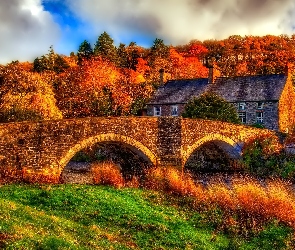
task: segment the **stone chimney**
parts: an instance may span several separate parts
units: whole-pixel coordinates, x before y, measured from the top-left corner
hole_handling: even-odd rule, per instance
[[[216,79],[216,78],[221,76],[221,74],[220,70],[215,61],[213,63],[208,66],[209,71],[208,76],[208,83],[210,84],[214,84]]]
[[[292,72],[294,69],[294,64],[288,62],[287,64],[286,62],[285,70],[285,74],[286,76],[290,76]]]
[[[163,85],[164,83],[164,70],[162,67],[159,71],[160,75],[160,85]]]

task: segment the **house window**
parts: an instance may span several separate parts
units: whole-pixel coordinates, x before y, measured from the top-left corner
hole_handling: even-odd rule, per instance
[[[264,103],[262,102],[258,102],[257,105],[257,109],[263,109]]]
[[[246,122],[246,112],[239,112],[239,117],[241,121],[241,123],[245,124]]]
[[[154,116],[161,116],[161,107],[154,107]]]
[[[171,115],[174,116],[178,116],[178,106],[176,105],[172,105],[171,108]]]
[[[244,102],[240,102],[242,103],[238,103],[238,110],[245,110],[246,108],[246,103]]]
[[[263,122],[264,113],[262,112],[256,112],[256,121],[257,123],[262,124]]]

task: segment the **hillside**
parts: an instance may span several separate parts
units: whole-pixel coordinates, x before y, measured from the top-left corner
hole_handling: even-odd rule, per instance
[[[276,223],[269,224],[261,231],[241,237],[218,229],[218,225],[223,218],[221,211],[217,209],[200,213],[195,211],[188,198],[170,197],[159,192],[128,188],[124,189],[115,189],[110,187],[77,185],[58,185],[54,186],[46,185],[39,186],[25,185],[6,185],[0,187],[0,248],[9,249],[205,249],[292,249],[290,243],[291,229]]]

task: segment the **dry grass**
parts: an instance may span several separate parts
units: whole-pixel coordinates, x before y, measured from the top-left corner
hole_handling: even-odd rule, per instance
[[[120,168],[112,162],[103,162],[101,163],[91,163],[91,174],[95,184],[112,186],[117,188],[126,187],[135,187],[144,186],[145,188],[164,191],[168,193],[180,196],[188,196],[193,198],[196,209],[205,207],[207,209],[219,207],[229,216],[224,219],[230,225],[238,222],[235,220],[247,221],[251,219],[254,226],[270,220],[275,219],[288,225],[295,229],[295,199],[294,190],[291,189],[289,183],[280,181],[270,181],[264,185],[253,179],[244,177],[242,178],[233,178],[230,186],[217,179],[204,186],[195,182],[190,175],[172,167],[168,168],[152,168],[147,171],[145,177],[143,184],[135,177],[130,181],[126,182],[122,176]],[[24,167],[22,174],[23,180],[29,183],[59,183],[59,174],[47,171],[38,173],[34,173]],[[11,171],[6,173],[7,176],[14,176],[15,172]],[[235,219],[232,215],[236,215]]]
[[[91,173],[93,177],[93,180],[95,184],[106,185],[112,186],[118,188],[120,188],[124,186],[124,180],[122,176],[120,168],[115,164],[112,162],[97,162],[91,164]]]
[[[27,168],[23,168],[22,171],[22,181],[26,182],[27,183],[37,183],[54,184],[58,184],[60,181],[60,174],[58,171],[50,170],[46,169],[41,172],[37,172],[33,171],[32,170]]]
[[[182,173],[182,172],[172,168],[164,168],[162,169],[151,169],[147,174],[146,187],[153,189],[160,190],[179,195],[192,197],[196,199],[196,205],[206,205],[207,208],[219,207],[229,215],[233,214],[237,214],[239,219],[244,220],[251,220],[252,226],[259,225],[269,220],[276,219],[290,226],[295,229],[295,196],[288,183],[274,180],[267,183],[264,187],[258,182],[250,178],[239,178],[233,179],[231,187],[226,186],[225,184],[217,180],[210,182],[207,188],[194,182],[190,175]],[[230,215],[228,218],[228,224],[233,224],[237,223]]]

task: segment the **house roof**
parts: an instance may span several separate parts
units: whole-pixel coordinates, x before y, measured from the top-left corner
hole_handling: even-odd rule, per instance
[[[286,82],[287,78],[288,77],[283,74],[278,75],[247,76],[231,77],[218,77],[213,85],[208,83],[208,78],[204,78],[185,80],[169,80],[164,86],[159,88],[149,103],[150,104],[173,104],[187,103],[189,99],[194,96],[198,96],[207,91],[216,93],[217,94],[229,102],[250,101],[270,101],[279,100],[281,94]]]
[[[208,79],[206,78],[198,78],[200,79],[180,80],[172,80],[168,81],[165,85],[159,88],[158,89],[155,94],[150,101],[149,104],[157,104],[186,103],[193,96],[191,95],[197,96],[201,95],[204,91],[205,92],[208,86]]]

